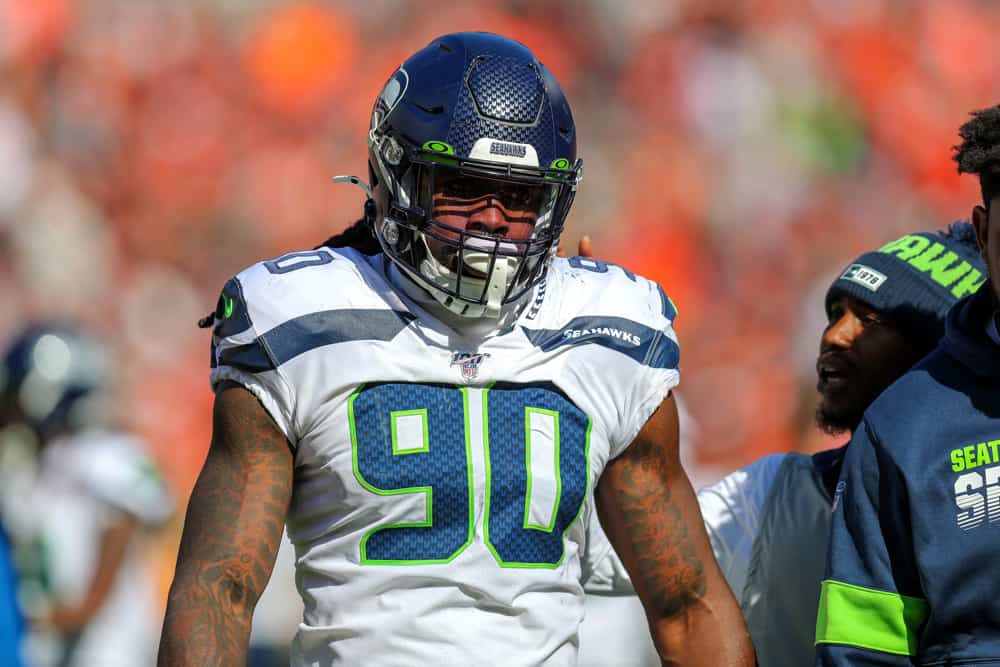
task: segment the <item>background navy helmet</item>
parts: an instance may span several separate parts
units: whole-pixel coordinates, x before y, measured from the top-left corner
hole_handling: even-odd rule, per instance
[[[458,33],[440,37],[405,61],[386,83],[374,106],[369,137],[369,168],[375,206],[374,231],[386,255],[451,311],[468,317],[498,317],[502,305],[518,299],[540,281],[555,250],[582,174],[582,162],[576,158],[575,127],[570,109],[558,82],[523,44],[488,33]],[[463,179],[493,180],[493,186],[516,190],[537,216],[531,239],[514,241],[487,233],[449,227],[431,216],[435,182],[457,174]]]
[[[108,377],[108,358],[104,346],[73,327],[59,324],[44,324],[30,327],[16,336],[5,351],[0,369],[0,400],[2,404],[0,427],[6,426],[8,422],[19,422],[31,428],[41,441],[45,441],[56,435],[98,422],[103,418],[97,398]]]

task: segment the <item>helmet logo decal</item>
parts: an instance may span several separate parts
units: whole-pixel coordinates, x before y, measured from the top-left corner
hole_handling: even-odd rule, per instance
[[[392,76],[382,89],[373,112],[371,122],[371,130],[373,133],[392,112],[405,94],[409,84],[409,78],[405,69],[400,68]]]
[[[431,140],[424,143],[422,147],[429,151],[451,155],[455,155],[453,147],[444,141],[435,140]]]

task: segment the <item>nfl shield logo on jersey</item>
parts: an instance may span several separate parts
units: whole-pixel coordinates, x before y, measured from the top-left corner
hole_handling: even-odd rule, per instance
[[[470,353],[456,352],[452,354],[451,367],[460,366],[463,379],[473,381],[478,375],[479,369],[485,358],[490,356],[489,353]]]

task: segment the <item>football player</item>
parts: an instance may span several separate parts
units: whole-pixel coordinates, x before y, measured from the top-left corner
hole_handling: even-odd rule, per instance
[[[105,405],[109,362],[107,351],[98,341],[69,325],[35,325],[21,332],[10,344],[0,365],[0,425],[6,451],[36,452],[36,456],[20,458],[33,464],[4,469],[4,515],[21,565],[20,596],[31,625],[25,652],[26,664],[72,666],[128,666],[152,663],[156,647],[157,629],[154,586],[145,569],[143,529],[159,526],[172,515],[172,499],[139,439],[112,428]]]
[[[460,33],[437,38],[392,74],[375,103],[369,135],[369,185],[352,176],[370,195],[364,210],[379,245],[373,255],[348,246],[295,252],[253,265],[225,284],[214,318],[212,383],[216,391],[213,440],[191,499],[161,642],[160,665],[241,664],[245,654],[254,605],[269,576],[284,523],[296,548],[296,577],[306,610],[292,649],[295,665],[575,665],[583,598],[580,563],[589,520],[599,511],[645,605],[653,637],[665,663],[717,665],[751,665],[754,656],[737,607],[714,561],[692,490],[678,460],[677,410],[670,392],[679,379],[673,307],[659,286],[618,267],[587,258],[555,258],[561,232],[582,175],[571,110],[556,80],[524,45],[487,33]]]

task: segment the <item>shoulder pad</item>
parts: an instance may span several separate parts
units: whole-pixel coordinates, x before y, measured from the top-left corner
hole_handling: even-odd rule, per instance
[[[591,305],[591,310],[604,312],[617,311],[623,316],[637,316],[652,323],[663,318],[671,322],[677,317],[677,310],[672,301],[658,284],[621,266],[591,258],[573,257],[564,260],[556,259],[552,268],[562,274],[564,280],[581,289],[573,291],[579,294],[577,301]]]
[[[576,257],[563,260],[558,258],[551,267],[561,291],[554,300],[557,305],[536,320],[538,328],[524,326],[524,332],[531,342],[546,352],[565,345],[594,344],[616,350],[645,366],[656,368],[676,368],[679,362],[679,347],[671,324],[677,313],[671,301],[657,284],[618,266],[589,258]]]
[[[222,290],[216,312],[213,341],[213,366],[228,365],[253,373],[273,369],[304,352],[328,344],[358,340],[390,340],[413,319],[413,314],[393,307],[388,300],[391,289],[363,256],[353,250],[320,248],[316,250],[291,253],[253,265],[228,281]]]

